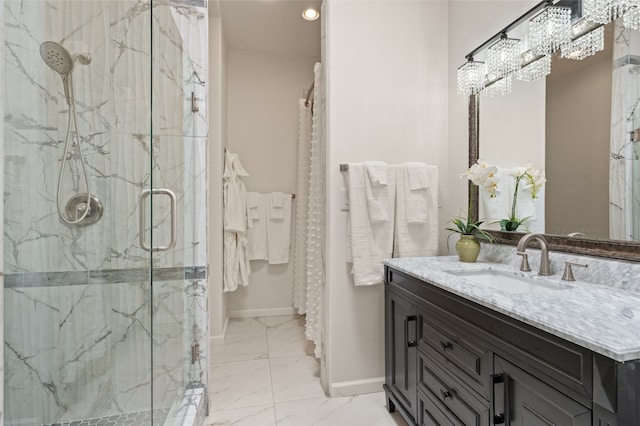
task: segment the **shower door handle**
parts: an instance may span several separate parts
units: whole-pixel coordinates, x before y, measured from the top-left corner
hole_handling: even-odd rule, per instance
[[[139,200],[139,241],[142,248],[147,251],[166,251],[175,247],[177,240],[177,205],[176,196],[174,192],[168,189],[146,189],[141,192]],[[169,197],[171,205],[171,233],[169,245],[151,247],[146,242],[146,200],[151,194],[166,195]]]

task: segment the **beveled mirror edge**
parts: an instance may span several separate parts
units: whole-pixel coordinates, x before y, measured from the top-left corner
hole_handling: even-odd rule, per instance
[[[640,243],[618,240],[597,240],[585,238],[580,238],[549,234],[545,234],[550,249],[563,252],[584,255],[622,260],[640,262]],[[470,95],[469,100],[469,118],[468,122],[469,128],[469,167],[479,159],[479,128],[480,104],[478,95]],[[496,242],[500,244],[516,245],[524,233],[486,230],[488,234],[492,235]],[[478,220],[479,214],[479,206],[478,187],[469,182],[468,202],[472,205],[470,210],[474,220]]]

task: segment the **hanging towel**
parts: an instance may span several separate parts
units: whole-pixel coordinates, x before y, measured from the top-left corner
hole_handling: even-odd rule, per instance
[[[428,204],[430,195],[434,188],[429,188],[433,179],[432,173],[437,174],[437,169],[431,171],[425,163],[405,163],[398,172],[398,180],[403,179],[402,197],[404,198],[405,215],[404,219],[409,223],[428,223],[428,218],[429,208]],[[397,191],[401,190],[398,185]],[[435,190],[437,194],[437,188]]]
[[[395,174],[392,168],[386,165],[386,186],[383,193],[378,196],[380,210],[387,212],[387,221],[372,221],[367,196],[366,187],[370,185],[371,181],[363,164],[349,164],[349,218],[352,267],[352,272],[354,276],[354,284],[358,286],[381,284],[384,280],[384,274],[383,259],[392,257],[393,248]]]
[[[253,227],[247,230],[248,250],[248,260],[267,260],[267,210],[266,203],[268,195],[252,192],[248,192],[247,197],[249,209],[249,215]]]
[[[245,286],[249,284],[250,267],[248,256],[248,244],[245,232],[253,226],[252,222],[249,218],[246,188],[240,177],[248,175],[240,163],[238,155],[227,151],[225,155],[223,194],[224,218],[223,226],[224,230],[223,243],[224,260],[223,265],[223,287],[225,292],[234,291],[240,286]]]
[[[366,176],[364,180],[367,205],[369,217],[372,223],[389,221],[393,214],[392,210],[393,205],[388,203],[389,196],[396,188],[388,184],[389,180],[390,167],[385,162],[364,162]]]
[[[481,207],[484,214],[480,214],[480,219],[485,221],[488,224],[504,219],[506,219],[510,216],[511,208],[511,202],[515,183],[515,179],[511,174],[511,169],[498,167],[495,176],[497,183],[496,197],[491,198],[486,190],[480,188],[479,191]]]
[[[429,188],[431,177],[429,172],[428,167],[425,163],[415,162],[409,162],[405,164],[406,171],[408,175],[409,185],[409,190],[414,191]]]
[[[280,193],[277,197],[274,194],[269,194],[267,203],[268,217],[266,223],[267,232],[268,260],[268,264],[279,264],[288,263],[289,259],[290,240],[291,228],[291,213],[292,199],[291,194],[284,194]],[[282,201],[281,208],[274,207],[274,199],[278,198]],[[271,216],[275,210],[278,217]],[[282,212],[281,218],[280,211]]]
[[[285,215],[284,209],[285,199],[287,198],[291,199],[291,195],[279,192],[275,192],[270,194],[271,200],[269,216],[271,220],[283,220]]]
[[[420,257],[437,255],[438,251],[438,166],[428,166],[423,163],[421,173],[424,177],[424,188],[412,191],[411,186],[410,174],[406,165],[396,166],[397,180],[397,189],[396,218],[395,222],[396,232],[394,244],[394,257]],[[425,221],[410,221],[408,217],[410,212],[415,216],[420,216]],[[419,207],[416,203],[422,203]]]

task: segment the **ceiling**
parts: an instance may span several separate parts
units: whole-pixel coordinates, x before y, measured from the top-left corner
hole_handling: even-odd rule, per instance
[[[311,6],[320,11],[321,0],[215,0],[210,2],[209,7],[212,14],[221,17],[227,48],[270,52],[320,57],[320,22],[322,17],[315,21],[307,21],[302,18],[302,12]]]

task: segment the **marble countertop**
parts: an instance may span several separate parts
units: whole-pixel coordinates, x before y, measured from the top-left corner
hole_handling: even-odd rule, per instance
[[[521,272],[513,265],[489,262],[463,263],[455,256],[388,259],[385,264],[409,275],[425,280],[438,287],[523,322],[618,361],[624,361],[640,359],[640,294],[626,290],[580,281],[570,282],[562,281],[558,273],[549,277],[539,277],[536,272]],[[555,290],[514,293],[474,283],[472,279],[454,274],[488,269],[514,273],[566,288]],[[532,264],[534,270],[538,267]]]

